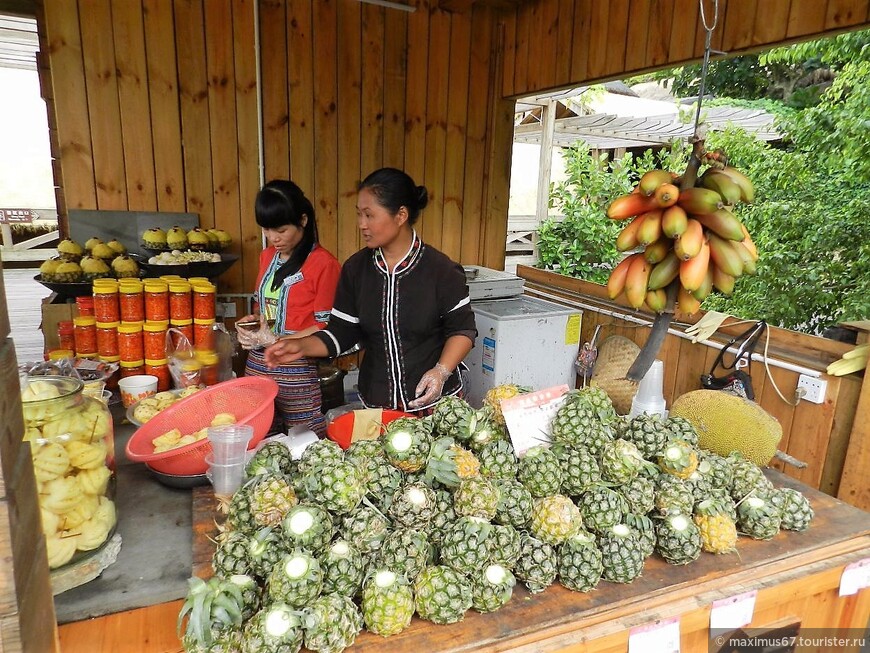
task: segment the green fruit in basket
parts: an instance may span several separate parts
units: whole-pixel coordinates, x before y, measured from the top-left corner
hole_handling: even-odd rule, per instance
[[[290,509],[282,521],[282,535],[288,548],[299,548],[316,553],[325,547],[332,538],[335,531],[335,526],[332,518],[328,512],[320,506],[311,504],[298,504]]]
[[[350,646],[362,628],[363,620],[359,610],[350,598],[345,597],[334,594],[328,594],[320,597],[304,610],[303,616],[304,642],[306,648],[317,653],[336,653]]]
[[[303,551],[297,551],[285,556],[278,564],[274,566],[267,580],[266,586],[268,597],[271,602],[282,602],[297,608],[302,608],[310,603],[321,594],[322,586],[322,571],[319,563],[314,557]]]
[[[366,489],[359,471],[355,464],[340,460],[327,465],[319,469],[315,468],[306,474],[306,494],[310,501],[318,503],[334,514],[345,514],[351,512],[360,504]]]
[[[364,620],[369,631],[385,637],[397,634],[409,626],[414,612],[413,592],[408,580],[389,569],[381,569],[368,579],[363,590],[361,607]]]
[[[338,444],[331,440],[326,439],[322,439],[311,443],[303,450],[299,462],[298,468],[300,473],[304,474],[317,469],[321,469],[330,464],[344,459],[344,452]]]
[[[290,509],[298,503],[294,489],[286,477],[278,473],[267,473],[258,475],[251,480],[249,489],[250,507],[254,522],[260,526],[273,526],[279,524],[287,514]]]
[[[245,471],[246,475],[250,477],[269,472],[291,475],[296,472],[296,466],[289,448],[281,441],[270,441],[264,443],[247,463]]]
[[[298,653],[302,645],[303,639],[303,632],[301,626],[301,620],[297,612],[293,607],[283,603],[277,603],[264,608],[256,614],[245,625],[241,653]]]
[[[346,540],[341,539],[336,541],[322,553],[319,559],[323,572],[323,594],[335,593],[345,596],[355,596],[361,588],[364,579],[365,563],[360,550]]]
[[[240,531],[233,531],[226,534],[216,547],[212,559],[212,566],[217,576],[229,576],[235,574],[248,574],[252,572],[252,567],[249,555],[249,536]]]

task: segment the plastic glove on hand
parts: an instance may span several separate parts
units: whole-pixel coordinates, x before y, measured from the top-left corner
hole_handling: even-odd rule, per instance
[[[692,336],[692,342],[695,343],[708,339],[712,334],[716,332],[725,320],[731,316],[727,314],[714,311],[708,311],[698,322],[686,328],[685,333]]]
[[[447,368],[439,363],[436,363],[436,365],[425,373],[422,377],[415,390],[416,394],[416,398],[408,404],[409,408],[414,409],[419,408],[431,403],[440,396],[444,385],[451,373]]]
[[[259,327],[254,329],[247,328],[240,326],[237,330],[237,334],[239,343],[242,348],[248,350],[267,346],[277,342],[277,337],[266,324],[265,318],[262,314],[258,316],[252,315],[238,321],[237,324],[241,324],[246,322],[259,321]]]

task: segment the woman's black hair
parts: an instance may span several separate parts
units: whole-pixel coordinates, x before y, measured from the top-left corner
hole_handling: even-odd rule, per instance
[[[272,284],[272,290],[278,289],[287,277],[299,271],[318,240],[318,233],[314,208],[311,202],[297,185],[290,180],[270,180],[258,193],[255,200],[255,216],[257,224],[263,228],[273,229],[288,225],[292,225],[303,229],[302,238],[289,257],[274,273]],[[307,217],[307,221],[303,224],[303,217]]]
[[[426,188],[415,184],[414,180],[406,172],[393,168],[381,168],[368,175],[358,186],[358,190],[367,189],[374,195],[380,205],[394,215],[399,212],[402,206],[406,207],[408,214],[408,222],[411,226],[416,222],[420,212],[428,203],[428,192]]]

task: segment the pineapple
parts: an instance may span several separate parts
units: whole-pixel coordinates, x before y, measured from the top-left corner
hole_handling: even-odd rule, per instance
[[[414,418],[399,418],[389,423],[384,433],[381,437],[385,455],[389,462],[402,471],[408,473],[420,471],[426,466],[432,441],[430,435],[426,432],[425,425],[421,425],[421,420]]]
[[[557,574],[557,558],[555,548],[551,545],[524,533],[521,540],[521,553],[514,569],[515,574],[525,585],[531,594],[542,592],[553,583]]]
[[[637,534],[628,525],[620,523],[601,533],[598,538],[598,546],[601,551],[603,568],[602,578],[615,583],[629,583],[641,575],[645,559],[639,544]]]
[[[319,562],[323,571],[323,586],[322,590],[324,594],[335,593],[350,597],[355,596],[362,586],[365,566],[362,554],[354,545],[345,540],[340,539],[333,542],[320,556]]]
[[[727,458],[731,462],[733,473],[732,482],[729,490],[734,501],[738,502],[751,494],[762,496],[770,495],[774,489],[772,483],[765,477],[763,472],[757,465],[746,459],[739,452],[734,452]]]
[[[510,570],[500,564],[490,564],[480,570],[476,570],[470,575],[472,595],[472,607],[480,613],[492,612],[501,608],[511,599],[516,580]]]
[[[758,540],[766,540],[771,539],[778,534],[781,524],[781,516],[779,510],[770,499],[754,496],[749,496],[737,506],[738,514],[738,522],[742,533]]]
[[[453,460],[455,464],[457,476],[461,479],[466,479],[478,476],[480,472],[480,461],[473,453],[457,445],[452,445],[450,448],[453,454]]]
[[[435,505],[434,514],[429,524],[429,528],[428,535],[430,542],[433,546],[439,546],[443,536],[443,532],[446,527],[456,519],[456,514],[453,507],[453,496],[447,490],[435,490]]]
[[[332,538],[335,528],[332,518],[329,513],[320,506],[309,504],[299,504],[290,509],[281,524],[284,542],[288,549],[299,548],[316,553],[325,547]]]
[[[503,479],[496,482],[499,493],[499,502],[493,520],[498,523],[510,525],[519,530],[525,528],[531,517],[533,497],[527,488],[518,481],[511,479]]]
[[[271,602],[283,602],[297,608],[301,608],[308,604],[321,594],[323,582],[323,573],[318,560],[302,550],[286,555],[274,566],[266,582],[267,594]]]
[[[282,603],[276,603],[264,608],[254,615],[245,625],[241,649],[241,653],[297,653],[302,646],[303,634],[301,627],[301,621],[296,611],[289,605]]]
[[[710,492],[709,498],[718,502],[725,513],[730,517],[732,521],[737,521],[737,508],[728,490],[721,488],[713,488]]]
[[[499,491],[496,485],[483,477],[478,477],[463,480],[455,492],[453,499],[454,509],[457,515],[474,516],[489,520],[495,516],[499,500]]]
[[[413,592],[408,580],[389,569],[381,569],[368,579],[363,589],[361,606],[363,619],[368,630],[376,634],[386,637],[397,634],[409,626],[414,612],[414,603]]]
[[[585,401],[593,413],[602,424],[610,425],[615,423],[618,417],[613,405],[612,401],[607,393],[602,388],[594,386],[588,386],[577,391],[577,394],[580,400]]]
[[[531,519],[531,532],[537,538],[547,543],[555,545],[560,544],[578,532],[583,528],[583,522],[579,508],[567,497],[562,495],[554,495],[547,497],[536,499],[533,505]]]
[[[219,510],[226,512],[227,518],[224,527],[228,530],[233,531],[237,530],[251,534],[255,532],[258,528],[255,522],[250,503],[250,481],[248,485],[244,485],[235,492],[227,503],[224,499],[219,500]]]
[[[619,491],[627,501],[629,511],[640,515],[644,515],[652,511],[655,506],[655,482],[648,477],[639,475],[619,489]]]
[[[254,523],[258,526],[273,526],[279,524],[291,508],[298,503],[294,489],[288,480],[278,473],[267,472],[256,476],[250,481],[249,494],[250,508]]]
[[[467,402],[460,398],[453,396],[448,396],[442,398],[436,405],[432,414],[434,429],[439,435],[453,438],[462,442],[468,441],[471,436],[471,430],[470,423],[474,410]]]
[[[503,427],[499,425],[494,418],[491,410],[487,405],[473,413],[472,419],[470,424],[472,428],[468,444],[473,451],[479,452],[488,445],[494,442],[504,439],[506,434]]]
[[[595,588],[601,579],[603,568],[601,551],[597,547],[594,537],[587,531],[581,530],[570,537],[559,547],[557,569],[559,581],[567,589],[578,592],[588,592]]]
[[[262,591],[255,578],[249,575],[245,575],[236,574],[228,577],[225,580],[236,587],[241,593],[242,600],[240,606],[243,621],[247,621],[260,609],[262,601]]]
[[[224,634],[236,631],[241,627],[243,620],[242,614],[245,601],[241,587],[217,576],[206,581],[195,577],[189,579],[189,591],[178,616],[177,627],[186,651],[208,651]]]
[[[671,440],[658,457],[659,467],[665,472],[681,479],[687,479],[696,469],[698,465],[698,458],[696,452],[689,443],[679,440]]]
[[[531,388],[514,384],[502,384],[491,388],[486,393],[483,399],[483,403],[491,409],[493,418],[500,426],[505,426],[505,422],[501,406],[501,401],[505,399],[509,399],[518,395],[531,392]]]
[[[656,481],[655,508],[661,515],[674,514],[690,514],[694,504],[694,497],[691,489],[683,480],[662,472]]]
[[[643,457],[635,445],[625,440],[617,439],[606,443],[603,447],[600,454],[600,467],[603,480],[609,483],[620,485],[626,484],[636,477],[645,464]]]
[[[249,536],[242,531],[231,531],[217,543],[212,559],[212,566],[217,576],[229,576],[235,574],[245,574],[252,573],[252,565],[248,555]]]
[[[389,513],[393,520],[399,525],[406,528],[427,529],[433,517],[436,504],[435,492],[424,484],[405,483],[395,494],[389,508]]]
[[[605,531],[620,523],[628,510],[628,505],[623,496],[616,491],[604,485],[595,485],[577,498],[577,503],[586,527],[595,531]]]
[[[415,606],[417,612],[420,617],[438,624],[446,624],[460,622],[464,617],[465,613],[472,605],[472,592],[471,585],[465,577],[447,566],[440,565],[427,567],[419,574],[414,584]]]
[[[703,550],[715,554],[723,554],[735,551],[738,538],[735,522],[723,505],[721,501],[712,498],[699,502],[695,510],[694,520],[699,530]]]
[[[403,473],[388,462],[385,457],[373,458],[367,461],[367,469],[363,472],[366,479],[366,488],[367,496],[381,510],[387,510],[394,494],[402,484],[404,477]]]
[[[449,437],[441,437],[434,441],[431,446],[425,468],[425,472],[420,480],[433,488],[439,483],[446,487],[454,488],[458,486],[462,477],[476,476],[477,459],[468,451],[456,445],[454,440]],[[461,475],[459,467],[460,462],[463,466]]]
[[[576,448],[565,445],[555,445],[552,449],[556,455],[562,471],[562,492],[570,496],[578,496],[591,487],[601,482],[601,471],[596,457],[585,448]]]
[[[712,452],[704,450],[700,452],[700,458],[702,462],[706,461],[709,466],[707,477],[712,487],[728,489],[732,485],[734,472],[731,461],[727,458],[718,455]]]
[[[298,465],[298,470],[301,474],[305,474],[316,469],[322,469],[332,463],[344,459],[344,453],[340,446],[331,440],[325,439],[321,439],[310,443],[302,452]]]
[[[553,442],[562,443],[579,448],[584,447],[590,449],[593,454],[597,455],[605,443],[612,439],[611,421],[604,422],[598,414],[602,409],[600,403],[592,402],[592,394],[579,390],[574,390],[566,393],[564,401],[551,422],[550,431]]]
[[[343,539],[353,543],[361,552],[364,556],[380,549],[385,538],[390,531],[390,524],[388,519],[375,507],[363,504],[352,513],[342,516],[339,530]]]
[[[306,648],[317,653],[336,653],[350,646],[362,628],[363,620],[359,610],[350,598],[334,594],[325,594],[314,600],[303,612],[302,618],[304,634],[304,644]]]
[[[713,486],[710,480],[711,466],[709,462],[705,460],[700,460],[697,468],[685,481],[693,496],[694,504],[704,500],[710,496]]]
[[[671,434],[670,439],[676,439],[684,441],[688,443],[693,447],[697,447],[699,443],[698,433],[692,424],[686,418],[675,416],[667,419],[665,423]]]
[[[262,473],[270,472],[288,475],[294,474],[296,466],[288,446],[282,442],[276,441],[269,441],[262,446],[247,463],[245,472],[248,477],[252,477]]]
[[[247,555],[252,572],[259,578],[263,579],[267,578],[275,564],[279,562],[287,552],[284,546],[280,532],[270,527],[264,527],[247,540]]]
[[[306,474],[306,493],[310,500],[319,504],[334,514],[338,515],[350,513],[360,504],[366,489],[359,470],[355,465],[344,460],[335,461],[320,469],[314,468]]]
[[[480,473],[485,477],[491,479],[516,478],[518,464],[514,449],[508,440],[497,440],[488,444],[481,449],[478,455],[480,466]]]
[[[413,529],[401,529],[390,532],[384,540],[378,560],[379,567],[399,573],[411,581],[415,580],[424,567],[432,561],[433,555],[432,547],[426,533],[422,531]]]
[[[668,516],[659,522],[656,528],[656,550],[669,564],[680,565],[687,564],[695,560],[701,555],[702,541],[698,528],[688,515],[677,514]]]
[[[445,528],[441,545],[440,555],[442,564],[446,565],[460,573],[466,575],[477,569],[481,569],[489,559],[490,555],[488,540],[492,531],[492,525],[485,520],[475,517],[463,516]]]
[[[771,500],[781,513],[781,528],[794,531],[803,531],[807,529],[814,516],[814,512],[807,498],[798,491],[790,488],[779,488],[772,493]]]
[[[659,415],[641,414],[629,420],[623,438],[635,444],[637,448],[645,458],[654,460],[661,454],[668,442],[672,438],[672,434],[665,421]]]
[[[517,478],[531,493],[533,497],[538,498],[558,494],[561,486],[562,474],[558,459],[551,449],[541,445],[530,448],[519,462]]]
[[[384,458],[382,442],[379,440],[358,440],[351,443],[344,453],[345,460],[353,463],[359,466],[362,460]]]
[[[487,541],[489,552],[488,559],[495,563],[501,564],[509,568],[513,567],[520,556],[521,550],[521,536],[518,530],[511,525],[496,524],[492,526],[492,531]]]
[[[656,544],[656,534],[654,521],[646,515],[642,514],[629,513],[624,516],[624,524],[630,527],[637,537],[638,546],[644,558],[651,556],[655,550]]]

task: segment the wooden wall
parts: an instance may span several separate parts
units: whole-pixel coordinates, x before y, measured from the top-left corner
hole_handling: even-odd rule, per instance
[[[355,216],[355,190],[359,179],[385,164],[405,169],[430,191],[430,203],[419,224],[424,239],[459,261],[500,267],[503,263],[513,104],[498,98],[496,15],[487,7],[452,14],[421,1],[412,13],[343,0],[119,0],[42,0],[39,15],[43,92],[48,101],[61,215],[69,208],[198,212],[201,225],[228,230],[243,260],[222,277],[222,292],[251,292],[262,242],[251,212],[260,180],[256,22],[259,18],[264,178],[292,177],[315,201],[323,244],[342,260],[359,248]]]
[[[502,72],[502,89],[505,96],[533,95],[546,90],[623,77],[647,70],[671,67],[695,61],[703,57],[705,34],[701,26],[699,0],[540,0],[524,3],[505,13],[505,65]],[[711,41],[712,49],[734,55],[759,50],[784,43],[817,38],[833,32],[870,26],[870,0],[719,0],[719,19]],[[712,19],[714,2],[704,0],[705,15]]]
[[[862,378],[857,375],[842,377],[822,376],[827,382],[826,398],[822,405],[801,401],[794,405],[785,401],[777,394],[774,383],[786,399],[793,403],[799,373],[770,365],[773,384],[768,378],[762,363],[753,361],[750,370],[757,402],[782,424],[783,436],[778,448],[808,465],[801,470],[776,460],[770,465],[808,485],[866,510],[870,508],[866,492],[854,493],[841,486],[848,451],[860,421],[866,421],[866,417],[856,417],[858,398],[862,391]],[[520,265],[517,273],[526,279],[526,292],[544,292],[565,303],[585,305],[580,342],[589,342],[598,324],[602,327],[598,337],[598,345],[609,335],[621,335],[641,345],[646,342],[653,316],[608,301],[605,287]],[[657,358],[663,361],[665,374],[663,392],[668,406],[677,397],[689,391],[700,389],[700,375],[709,372],[720,350],[669,334]],[[781,329],[770,328],[770,357],[817,371],[824,371],[828,364],[853,347],[848,344]],[[748,327],[744,325],[722,328],[721,332],[732,338]],[[695,322],[701,315],[678,317],[678,321]],[[648,323],[639,325],[630,317],[640,317]],[[763,340],[755,351],[762,354],[765,344]]]

